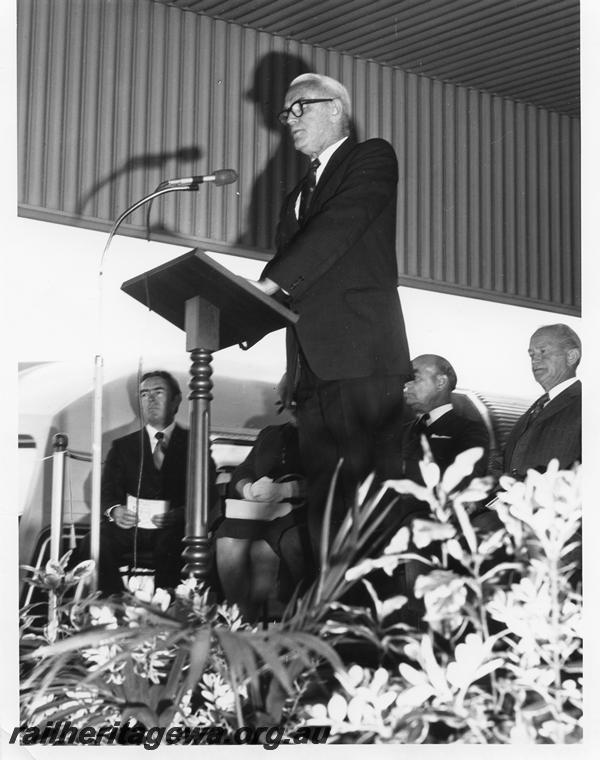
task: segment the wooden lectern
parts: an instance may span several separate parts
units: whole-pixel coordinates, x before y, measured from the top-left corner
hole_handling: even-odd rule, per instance
[[[188,456],[188,472],[185,545],[182,555],[186,563],[183,570],[184,576],[205,579],[208,574],[210,551],[208,535],[210,402],[212,398],[212,352],[234,345],[252,344],[268,333],[295,323],[299,317],[243,279],[233,274],[197,248],[179,257],[123,283],[122,290],[170,322],[186,332],[186,348],[190,355],[190,440]]]

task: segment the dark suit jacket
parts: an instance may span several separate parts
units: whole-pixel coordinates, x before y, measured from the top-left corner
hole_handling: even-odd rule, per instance
[[[373,139],[359,144],[349,137],[330,158],[316,187],[304,225],[300,228],[295,216],[295,204],[300,185],[292,191],[283,204],[277,232],[277,253],[263,271],[263,276],[270,278],[289,294],[289,306],[301,316],[294,329],[288,331],[288,374],[295,371],[299,344],[312,371],[323,380],[367,377],[373,375],[410,375],[410,362],[403,318],[397,291],[397,269],[395,247],[396,191],[398,177],[397,160],[392,147],[385,140]]]
[[[474,470],[474,476],[484,476],[487,470],[489,447],[489,437],[488,432],[484,424],[460,415],[456,410],[452,409],[444,414],[428,426],[424,432],[431,448],[433,458],[443,472],[454,460],[458,454],[471,448],[482,446],[484,450],[483,456],[476,464]],[[423,457],[420,435],[414,432],[415,422],[404,425],[402,447],[402,455],[404,470],[403,476],[421,484],[423,481],[418,463]]]
[[[186,499],[186,482],[188,439],[188,431],[175,424],[160,472],[154,465],[148,432],[143,428],[143,465],[139,498],[170,500],[170,508],[184,506]],[[107,456],[103,472],[101,490],[101,501],[103,510],[115,504],[126,504],[127,494],[137,495],[141,454],[141,430],[114,440]]]
[[[236,488],[237,483],[242,480],[253,482],[265,476],[269,477],[274,480],[289,475],[303,475],[304,471],[300,456],[298,432],[296,425],[288,422],[281,425],[268,426],[260,431],[254,444],[246,459],[235,468],[231,475],[228,491],[233,498],[239,498],[239,494]]]
[[[576,381],[547,404],[526,431],[526,427],[529,410],[518,420],[510,434],[505,447],[504,456],[504,470],[509,474],[520,477],[525,476],[528,469],[544,470],[552,458],[558,458],[561,468],[567,468],[576,462],[581,462],[581,405],[582,387],[580,381]]]

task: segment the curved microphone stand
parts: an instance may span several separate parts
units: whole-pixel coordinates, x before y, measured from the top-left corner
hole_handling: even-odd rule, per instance
[[[194,183],[184,186],[165,186],[163,182],[157,189],[129,207],[118,217],[112,227],[101,257],[99,275],[99,292],[97,338],[98,344],[98,350],[94,358],[93,409],[92,426],[92,485],[90,518],[91,522],[90,539],[90,557],[95,563],[95,569],[90,578],[90,583],[93,591],[97,590],[100,540],[101,500],[102,413],[103,369],[102,340],[102,313],[103,309],[102,286],[103,265],[107,251],[118,228],[126,217],[141,206],[161,195],[177,191],[193,191],[198,190],[200,184]]]

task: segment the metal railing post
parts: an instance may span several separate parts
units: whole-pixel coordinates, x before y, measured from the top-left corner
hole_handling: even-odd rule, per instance
[[[65,471],[65,466],[68,442],[68,438],[65,434],[59,433],[54,436],[53,441],[51,507],[51,528],[50,559],[56,561],[60,560],[61,552],[63,525],[63,502]]]
[[[68,442],[68,437],[64,434],[58,434],[54,435],[53,444],[52,471],[50,542],[50,559],[57,562],[61,557],[63,525],[63,502],[65,465]],[[48,602],[48,615],[49,627],[55,627],[57,623],[57,601],[55,592],[50,590]]]

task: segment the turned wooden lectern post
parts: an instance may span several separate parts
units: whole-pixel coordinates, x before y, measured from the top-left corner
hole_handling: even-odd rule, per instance
[[[243,279],[233,274],[197,248],[186,254],[123,283],[122,290],[186,332],[186,347],[191,359],[189,388],[190,412],[190,433],[188,459],[185,547],[182,554],[186,563],[183,570],[184,576],[204,579],[208,576],[210,551],[208,532],[210,429],[210,404],[213,389],[211,364],[213,352],[234,345],[252,344],[267,334],[297,321],[299,317]]]

